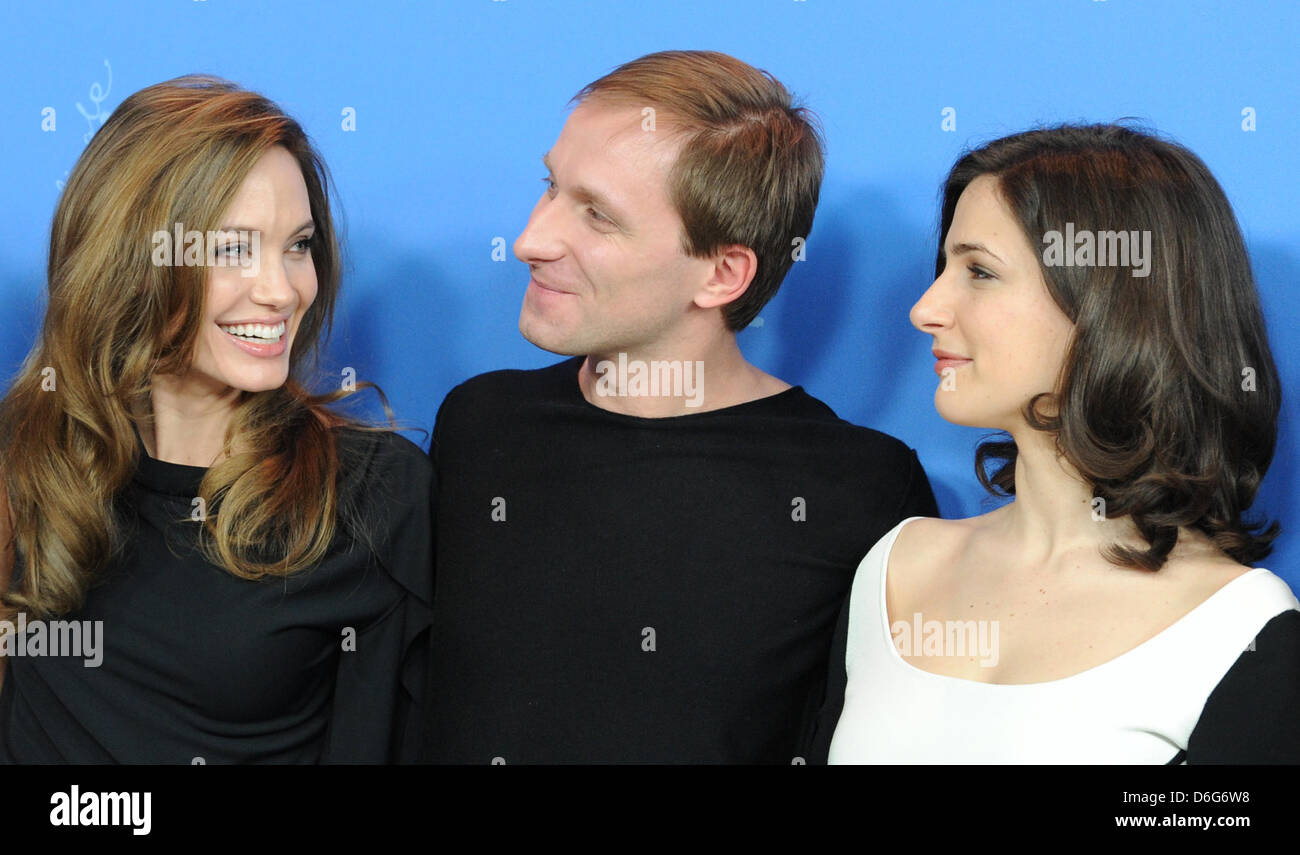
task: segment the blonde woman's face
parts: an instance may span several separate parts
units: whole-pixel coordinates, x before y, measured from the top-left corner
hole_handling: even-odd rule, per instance
[[[315,231],[307,189],[298,163],[286,149],[277,146],[262,156],[247,176],[222,219],[212,252],[218,260],[208,268],[207,304],[189,380],[222,390],[263,391],[281,387],[288,378],[290,354],[300,322],[317,295],[317,279],[310,246]]]

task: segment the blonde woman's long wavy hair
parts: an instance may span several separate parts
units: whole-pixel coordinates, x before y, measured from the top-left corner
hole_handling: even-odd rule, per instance
[[[301,375],[315,365],[322,338],[328,334],[340,281],[340,252],[328,201],[328,172],[301,127],[269,100],[218,78],[190,75],[148,87],[125,99],[94,137],[69,176],[54,217],[48,263],[48,300],[40,336],[0,405],[0,479],[11,509],[13,543],[24,564],[21,579],[0,600],[0,620],[12,620],[21,610],[48,617],[78,610],[94,577],[122,547],[124,525],[115,505],[138,465],[135,413],[149,413],[151,379],[156,373],[182,375],[189,369],[203,322],[207,280],[205,266],[154,266],[151,235],[176,223],[205,232],[215,229],[256,161],[275,145],[288,150],[300,164],[316,229],[312,252],[319,292],[297,328],[284,387],[240,396],[225,437],[225,452],[205,475],[198,493],[208,508],[201,539],[207,559],[244,579],[289,575],[317,562],[327,553],[339,522],[351,521],[355,509],[339,490],[340,451],[334,427],[370,428],[327,407],[352,392],[311,395]]]

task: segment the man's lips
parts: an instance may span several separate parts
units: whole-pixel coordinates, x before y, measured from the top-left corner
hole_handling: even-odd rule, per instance
[[[548,292],[556,294],[572,294],[572,292],[565,291],[542,282],[533,275],[530,279],[530,284],[535,286],[539,289]]]

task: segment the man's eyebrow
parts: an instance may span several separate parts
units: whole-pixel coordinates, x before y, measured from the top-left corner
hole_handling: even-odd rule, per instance
[[[600,192],[584,186],[579,185],[569,188],[568,192],[581,201],[592,203],[617,219],[625,219],[625,213],[622,208]],[[548,153],[543,155],[542,161],[548,172],[553,174],[553,169]]]
[[[953,245],[952,255],[958,255],[967,254],[973,252],[982,252],[996,259],[1001,262],[1006,263],[995,253],[994,253],[981,243],[962,242]],[[945,258],[949,254],[941,248]]]

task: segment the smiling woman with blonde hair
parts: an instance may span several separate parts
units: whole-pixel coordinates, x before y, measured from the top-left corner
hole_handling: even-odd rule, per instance
[[[410,440],[332,410],[348,390],[315,395],[306,389],[321,339],[328,331],[339,289],[340,255],[330,211],[326,169],[299,125],[266,98],[215,78],[191,76],[151,86],[127,98],[98,132],[75,166],[55,213],[48,264],[48,302],[40,337],[0,405],[0,483],[9,508],[0,525],[7,547],[0,582],[0,709],[0,762],[385,762],[408,758],[424,682],[420,636],[428,626],[431,577],[428,506],[432,474],[427,458]]]

